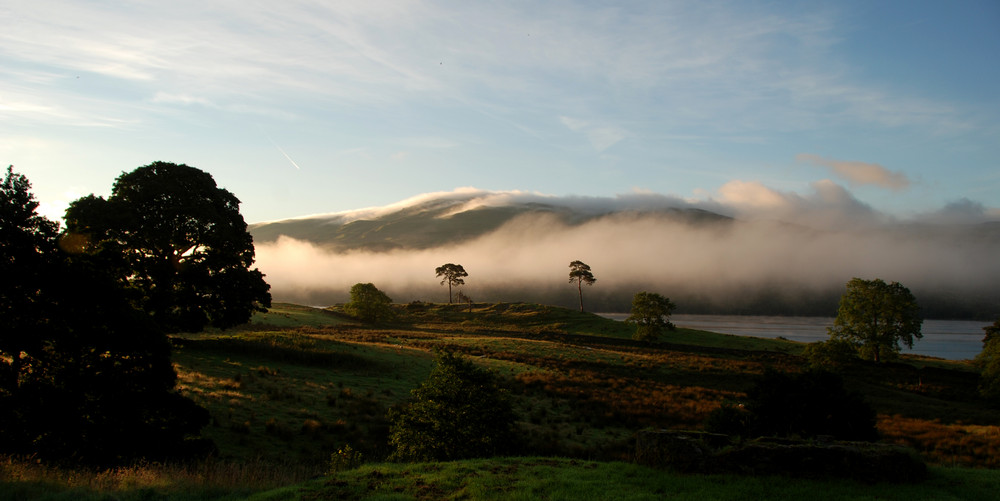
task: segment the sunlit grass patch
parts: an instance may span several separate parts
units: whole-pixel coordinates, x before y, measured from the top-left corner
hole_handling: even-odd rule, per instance
[[[130,500],[159,499],[244,499],[257,492],[302,482],[316,474],[313,470],[296,464],[253,461],[228,462],[210,461],[186,464],[141,463],[109,469],[96,470],[52,467],[29,460],[10,457],[0,457],[0,501],[30,499],[103,500],[107,499]]]
[[[960,423],[946,424],[939,421],[904,417],[897,415],[891,416],[881,415],[878,419],[878,429],[884,440],[913,448],[933,462],[946,465],[967,466],[983,466],[991,468],[1000,468],[1000,426],[969,425]]]
[[[324,309],[286,303],[275,303],[264,313],[256,312],[251,319],[251,325],[268,325],[278,327],[295,327],[310,326],[315,327],[337,325],[354,322],[348,317]]]

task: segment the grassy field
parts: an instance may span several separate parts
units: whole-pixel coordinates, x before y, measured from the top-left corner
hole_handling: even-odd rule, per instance
[[[832,479],[796,479],[783,477],[716,475],[685,475],[622,462],[601,462],[565,458],[529,457],[412,464],[394,463],[373,463],[280,487],[268,488],[261,486],[281,480],[251,466],[238,471],[170,468],[159,466],[134,467],[94,474],[61,471],[44,473],[17,471],[31,480],[0,482],[0,500],[87,501],[112,500],[143,501],[154,499],[199,500],[246,500],[269,501],[331,499],[338,500],[536,500],[541,499],[575,501],[602,500],[755,500],[759,499],[862,500],[994,500],[1000,487],[1000,477],[995,471],[960,468],[933,467],[927,480],[917,485],[870,484]]]
[[[48,468],[23,459],[0,460],[0,499],[242,499],[252,495],[259,499],[540,499],[729,499],[796,498],[809,491],[830,499],[918,498],[986,499],[994,497],[1000,477],[996,470],[967,468],[1000,468],[1000,434],[995,411],[975,395],[975,374],[967,363],[907,357],[897,364],[862,365],[845,373],[847,386],[862,393],[878,412],[882,440],[911,446],[933,465],[931,479],[920,486],[869,486],[837,481],[677,475],[630,464],[635,432],[645,428],[700,429],[706,416],[725,400],[737,400],[765,368],[801,371],[803,344],[678,329],[653,346],[632,341],[629,326],[576,310],[513,303],[458,305],[416,303],[397,306],[398,318],[391,326],[362,326],[340,312],[279,303],[243,328],[172,337],[180,391],[208,409],[212,420],[203,432],[219,447],[214,459],[193,465],[141,465],[108,472],[71,471]],[[389,407],[404,402],[430,371],[437,348],[460,353],[497,372],[513,391],[524,458],[414,465],[386,463]],[[349,445],[366,464],[331,473],[331,454]]]

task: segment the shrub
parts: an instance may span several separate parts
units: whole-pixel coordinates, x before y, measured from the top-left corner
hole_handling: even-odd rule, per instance
[[[704,424],[708,430],[721,433],[736,434],[745,429],[747,436],[813,437],[827,436],[840,440],[872,441],[878,439],[874,411],[858,394],[847,392],[839,375],[822,371],[812,371],[800,374],[789,374],[768,370],[748,392],[744,410],[725,405],[711,414]],[[742,419],[740,412],[746,412],[745,428]]]
[[[345,305],[344,309],[347,313],[365,322],[374,323],[391,319],[395,316],[391,306],[392,301],[390,297],[370,283],[356,283],[350,290],[351,301]]]
[[[744,437],[749,435],[751,415],[743,406],[729,402],[724,402],[721,406],[709,414],[705,422],[705,430],[711,433],[714,433]]]
[[[665,330],[674,330],[674,326],[668,319],[676,306],[667,298],[657,293],[652,293],[643,291],[635,294],[633,298],[631,314],[624,322],[636,325],[636,331],[633,335],[633,339],[641,341],[651,342],[656,341]]]
[[[492,372],[479,368],[470,362],[450,353],[439,353],[436,365],[427,379],[413,392],[414,400],[400,407],[390,409],[390,443],[395,449],[392,460],[437,461],[501,455],[510,451],[515,438],[513,427],[515,417],[506,387],[502,387],[496,375]]]
[[[857,355],[858,351],[857,346],[847,340],[835,338],[827,341],[822,341],[808,344],[804,351],[804,355],[809,361],[814,368],[839,367],[858,359]]]
[[[352,469],[362,464],[363,460],[363,453],[354,449],[348,444],[340,448],[331,455],[329,466],[329,473],[335,473],[341,471]]]

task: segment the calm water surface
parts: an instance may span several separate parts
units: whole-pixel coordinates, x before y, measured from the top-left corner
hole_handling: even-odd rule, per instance
[[[673,315],[669,318],[676,326],[728,334],[766,338],[783,337],[790,340],[805,342],[814,342],[828,339],[827,328],[833,325],[833,317],[788,317],[766,316],[704,315]],[[925,355],[954,360],[972,359],[982,350],[983,328],[990,323],[980,321],[924,320],[922,327],[923,338],[915,340],[912,351],[903,346],[902,353]],[[624,320],[628,314],[601,314],[617,320]]]

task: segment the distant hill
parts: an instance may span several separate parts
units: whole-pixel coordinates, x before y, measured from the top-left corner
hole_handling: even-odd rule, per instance
[[[490,233],[520,216],[533,215],[548,215],[567,225],[579,225],[595,219],[623,213],[638,217],[654,217],[691,224],[730,223],[732,218],[701,209],[668,207],[651,209],[582,209],[554,204],[531,202],[497,206],[471,204],[478,200],[476,194],[463,197],[447,197],[434,199],[388,211],[367,214],[363,211],[348,213],[314,216],[254,224],[249,227],[255,242],[275,242],[282,235],[337,251],[352,250],[387,251],[397,249],[425,249],[464,242]]]
[[[846,282],[855,276],[897,281],[912,289],[927,318],[970,318],[987,321],[1000,317],[1000,222],[960,225],[919,220],[900,222],[875,218],[840,219],[835,222],[805,218],[794,222],[736,218],[668,197],[562,198],[513,192],[460,191],[425,195],[389,206],[254,224],[249,228],[258,250],[258,258],[276,300],[321,305],[345,301],[351,284],[371,281],[401,302],[447,299],[433,273],[435,267],[448,262],[463,264],[471,275],[462,291],[479,301],[527,301],[571,307],[579,300],[567,283],[566,264],[579,258],[594,268],[597,284],[584,290],[590,311],[629,311],[632,294],[640,290],[659,291],[678,304],[678,313],[706,313],[834,316]]]

